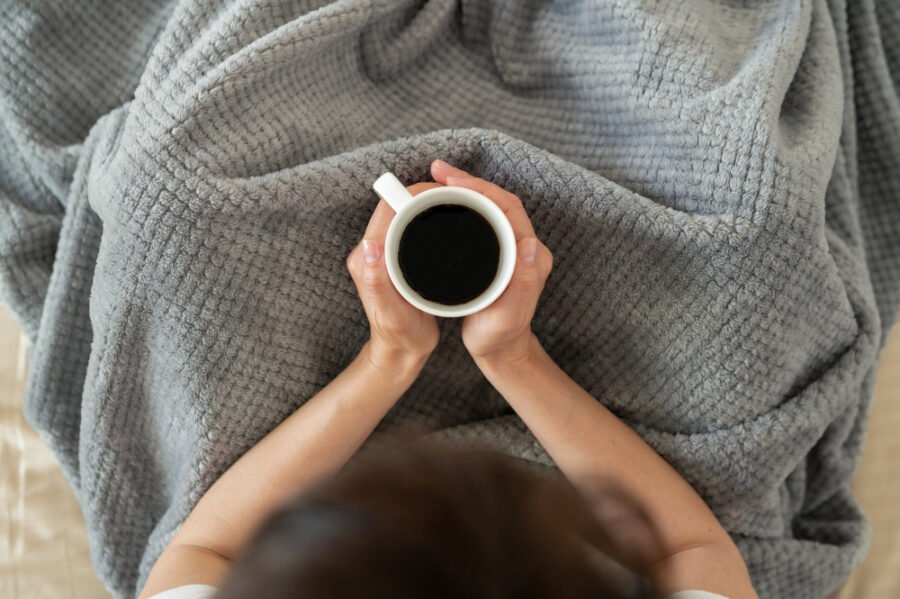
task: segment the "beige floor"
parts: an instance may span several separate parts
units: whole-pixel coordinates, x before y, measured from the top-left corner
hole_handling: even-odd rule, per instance
[[[895,325],[880,360],[875,391],[861,463],[853,482],[853,491],[870,519],[873,530],[872,544],[865,562],[854,572],[842,589],[838,599],[881,599],[900,598],[900,458],[900,353],[900,326]]]
[[[53,455],[23,418],[21,402],[24,383],[25,351],[16,325],[6,308],[0,305],[0,510],[0,597],[7,599],[109,599],[109,595],[95,576],[88,557],[83,517],[71,491]]]
[[[0,306],[0,506],[0,597],[7,599],[108,599],[109,595],[95,577],[88,557],[83,519],[74,498],[52,454],[22,417],[21,404],[24,374],[24,351],[16,325],[6,309]],[[900,436],[895,434],[900,428],[900,327],[896,327],[882,359],[863,461],[854,484],[855,491],[873,523],[874,533],[872,550],[864,563],[843,588],[839,599],[883,599],[900,596],[900,507]]]

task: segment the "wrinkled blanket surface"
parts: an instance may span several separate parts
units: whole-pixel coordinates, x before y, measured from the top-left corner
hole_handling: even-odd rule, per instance
[[[894,2],[833,0],[544,2],[507,0],[167,1],[36,0],[3,2],[0,15],[0,289],[33,343],[25,414],[56,452],[83,508],[97,572],[117,597],[133,597],[158,555],[203,492],[236,458],[345,368],[367,337],[369,326],[344,263],[378,201],[370,183],[388,169],[408,184],[427,179],[430,160],[441,157],[518,194],[556,262],[533,321],[536,335],[569,375],[631,425],[699,490],[742,549],[761,598],[820,598],[839,585],[866,552],[869,531],[848,487],[865,429],[874,363],[900,298],[900,51],[900,18]],[[465,354],[457,320],[441,320],[442,344],[378,432],[410,430],[488,442],[532,462],[548,464],[548,457]]]

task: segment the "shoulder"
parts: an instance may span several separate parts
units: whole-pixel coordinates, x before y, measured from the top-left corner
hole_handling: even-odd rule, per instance
[[[154,595],[148,599],[207,599],[213,596],[217,588],[212,586],[203,584],[190,584],[170,589]]]

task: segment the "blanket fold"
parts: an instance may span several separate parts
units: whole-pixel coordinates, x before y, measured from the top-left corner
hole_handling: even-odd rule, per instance
[[[55,450],[84,510],[95,568],[115,597],[131,597],[198,498],[233,461],[343,370],[367,338],[369,326],[344,263],[377,202],[371,183],[387,169],[408,184],[428,179],[429,163],[439,157],[517,193],[555,261],[532,325],[543,346],[571,377],[633,427],[696,487],[739,544],[761,598],[821,598],[836,588],[865,554],[869,531],[849,488],[863,436],[878,350],[900,302],[900,115],[897,52],[900,16],[885,3],[840,0],[553,2],[494,0],[149,1],[133,2],[6,2],[0,10],[0,287],[33,344],[25,408],[27,418]],[[442,341],[420,376],[379,427],[379,435],[405,430],[488,443],[519,458],[550,466],[551,460],[467,356],[456,320],[440,320]]]

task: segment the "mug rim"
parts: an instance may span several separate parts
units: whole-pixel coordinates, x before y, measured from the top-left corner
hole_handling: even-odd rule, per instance
[[[503,211],[493,200],[474,190],[456,186],[443,186],[430,189],[420,193],[393,217],[389,226],[385,241],[384,254],[390,279],[399,293],[414,306],[423,311],[440,317],[462,317],[487,307],[499,297],[509,284],[515,267],[516,241],[512,227]],[[406,281],[400,269],[398,256],[401,233],[415,216],[433,206],[441,204],[452,204],[463,205],[475,210],[485,217],[497,236],[500,244],[500,259],[497,274],[482,294],[467,302],[451,306],[426,299],[413,290]],[[467,201],[453,201],[462,199]]]

